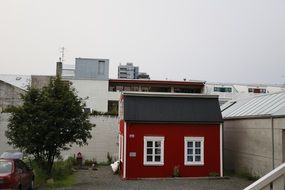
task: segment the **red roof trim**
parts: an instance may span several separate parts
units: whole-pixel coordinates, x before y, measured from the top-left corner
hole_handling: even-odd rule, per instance
[[[143,80],[139,79],[135,80],[129,79],[109,79],[109,82],[113,83],[117,83],[134,84],[154,84],[161,85],[165,84],[170,85],[188,85],[203,86],[205,85],[205,81],[177,81],[159,80]]]

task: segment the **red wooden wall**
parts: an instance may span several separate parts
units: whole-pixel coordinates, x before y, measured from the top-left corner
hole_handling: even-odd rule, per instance
[[[173,169],[175,166],[179,166],[181,177],[195,177],[208,176],[210,172],[214,172],[220,174],[220,124],[177,124],[135,123],[127,123],[127,132],[126,139],[127,143],[126,160],[126,178],[129,179],[153,177],[171,177],[173,173]],[[143,160],[144,136],[164,136],[165,140],[164,145],[164,166],[143,166]],[[204,166],[184,166],[184,136],[199,137],[204,137]],[[130,157],[128,152],[136,152],[136,157]],[[122,121],[120,124],[120,131],[122,134],[123,123]],[[134,138],[130,138],[130,134],[134,134]],[[123,170],[124,162],[121,169]]]

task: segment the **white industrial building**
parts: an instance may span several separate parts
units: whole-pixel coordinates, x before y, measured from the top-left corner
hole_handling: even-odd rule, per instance
[[[204,93],[208,94],[219,95],[219,100],[221,105],[230,100],[243,98],[250,97],[258,95],[263,94],[273,93],[283,91],[285,90],[285,86],[283,85],[275,85],[255,84],[243,84],[223,83],[215,83],[207,82],[205,85]]]

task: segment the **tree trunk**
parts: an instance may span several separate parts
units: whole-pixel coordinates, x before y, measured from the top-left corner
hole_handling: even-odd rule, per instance
[[[52,169],[54,161],[55,153],[51,152],[48,156],[47,169],[48,173],[47,171],[48,177],[48,178],[52,178]]]

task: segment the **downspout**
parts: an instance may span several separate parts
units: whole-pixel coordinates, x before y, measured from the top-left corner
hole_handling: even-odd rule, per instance
[[[222,123],[222,171],[224,174],[224,159],[225,161],[224,156],[224,149],[225,151],[224,146],[224,123]]]
[[[274,154],[275,156],[274,143],[274,121],[272,115],[271,117],[271,124],[272,138],[272,169],[276,168],[275,167],[275,157]]]

